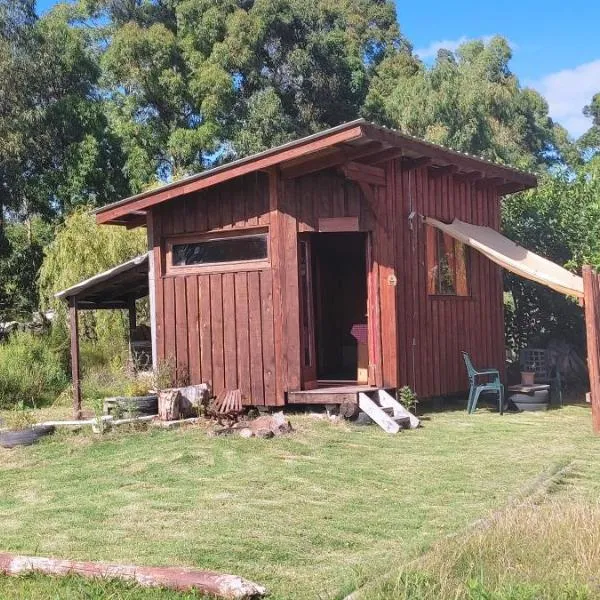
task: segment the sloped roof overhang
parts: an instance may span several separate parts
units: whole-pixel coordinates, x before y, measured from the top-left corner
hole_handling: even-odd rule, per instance
[[[97,222],[123,225],[133,227],[146,224],[146,211],[154,206],[177,197],[201,190],[249,173],[279,167],[284,177],[292,177],[297,174],[329,168],[345,160],[363,160],[366,167],[391,158],[424,159],[433,167],[444,168],[452,167],[453,174],[478,177],[491,180],[501,193],[511,193],[537,186],[537,180],[534,175],[440,146],[394,130],[378,126],[359,119],[241,159],[236,160],[105,206],[96,211]]]
[[[128,308],[131,300],[149,296],[149,283],[148,279],[149,267],[148,253],[146,253],[107,270],[55,294],[56,298],[71,302],[76,301],[78,308],[83,309],[107,309]]]

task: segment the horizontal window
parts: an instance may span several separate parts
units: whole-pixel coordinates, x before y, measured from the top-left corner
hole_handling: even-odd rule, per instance
[[[213,267],[230,267],[238,263],[251,263],[264,262],[268,260],[268,233],[261,231],[256,233],[236,235],[228,234],[216,236],[189,237],[169,240],[168,245],[168,257],[167,266],[176,269],[188,267],[192,268]]]

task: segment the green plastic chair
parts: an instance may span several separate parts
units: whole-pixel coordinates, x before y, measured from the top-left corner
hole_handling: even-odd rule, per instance
[[[467,370],[470,387],[467,409],[468,414],[472,414],[476,409],[477,404],[480,394],[486,392],[495,392],[498,394],[499,412],[502,416],[504,408],[504,387],[500,380],[500,375],[498,369],[492,369],[476,370],[468,354],[463,351],[463,356]],[[486,380],[480,384],[481,379]]]

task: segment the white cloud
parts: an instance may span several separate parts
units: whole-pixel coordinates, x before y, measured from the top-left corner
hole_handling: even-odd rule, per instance
[[[480,40],[487,44],[494,36],[490,35],[483,36],[480,36],[476,38],[470,38],[466,36],[461,36],[460,38],[452,40],[440,40],[431,42],[428,46],[414,50],[414,53],[419,56],[423,60],[427,60],[435,58],[439,50],[444,49],[448,50],[452,52],[456,51],[458,47],[467,42],[476,39]]]
[[[585,105],[589,104],[594,94],[600,92],[600,59],[580,65],[572,69],[568,69],[552,73],[537,80],[529,83],[529,85],[540,92],[546,99],[549,105],[550,116],[566,128],[573,137],[580,137],[591,125],[591,121],[582,114],[582,110]]]

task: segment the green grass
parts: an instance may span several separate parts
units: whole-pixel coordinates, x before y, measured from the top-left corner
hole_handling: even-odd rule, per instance
[[[482,410],[469,417],[462,411],[429,414],[422,429],[390,437],[377,428],[332,423],[303,416],[291,417],[297,431],[292,436],[273,440],[209,438],[202,429],[116,433],[100,438],[79,434],[56,435],[33,447],[0,451],[0,550],[65,558],[136,563],[142,565],[183,565],[234,573],[268,586],[274,599],[335,598],[369,581],[384,580],[388,588],[372,591],[373,598],[399,598],[396,574],[407,565],[417,564],[417,572],[427,574],[435,565],[416,562],[435,544],[494,512],[542,495],[588,502],[600,493],[600,465],[596,459],[600,441],[592,435],[589,407],[575,406],[558,411],[499,415]],[[0,598],[138,598],[138,589],[91,583],[73,579],[65,581],[37,577],[13,580],[0,577]],[[153,592],[155,598],[175,598],[172,594]],[[78,585],[88,590],[77,595]],[[29,585],[34,593],[22,592]]]

